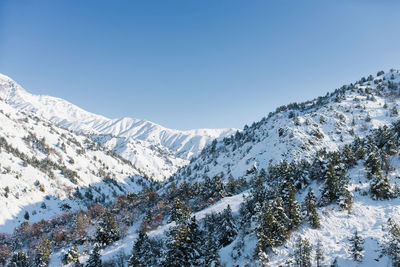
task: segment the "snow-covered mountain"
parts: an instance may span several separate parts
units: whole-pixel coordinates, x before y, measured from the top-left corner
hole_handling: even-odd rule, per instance
[[[380,72],[374,77],[363,78],[354,84],[346,85],[323,97],[302,103],[293,103],[286,106],[281,106],[260,121],[244,127],[243,131],[214,142],[208,146],[197,156],[192,158],[191,163],[178,171],[171,180],[179,184],[183,181],[193,182],[202,180],[205,175],[211,178],[217,175],[222,177],[226,180],[231,176],[236,178],[245,176],[247,172],[255,166],[267,170],[271,164],[276,164],[283,160],[290,162],[310,159],[318,150],[325,149],[333,151],[353,141],[356,136],[364,136],[370,129],[389,124],[398,118],[399,103],[398,92],[400,77],[399,71],[392,70],[387,73]]]
[[[112,200],[118,195],[139,191],[149,183],[131,163],[114,153],[100,146],[87,136],[79,135],[33,115],[17,110],[4,102],[0,100],[0,232],[10,232],[23,222],[33,222],[50,218],[68,211],[75,211],[89,206],[95,203],[103,204]]]
[[[324,266],[396,266],[400,244],[400,185],[400,116],[400,71],[392,70],[387,73],[379,72],[352,84],[344,86],[325,96],[303,103],[295,103],[280,107],[265,118],[228,137],[213,141],[166,182],[152,184],[137,194],[122,195],[105,207],[71,212],[37,224],[25,224],[0,240],[0,253],[8,249],[15,254],[22,250],[32,259],[40,253],[40,243],[43,236],[51,240],[52,246],[49,266],[70,266],[79,261],[87,263],[88,259],[102,260],[105,266],[126,266],[130,259],[130,266],[308,266],[316,262],[317,246],[324,254],[317,260]],[[0,102],[6,112],[0,113],[0,119],[17,130],[0,130],[7,142],[1,146],[1,170],[6,173],[3,187],[16,177],[17,184],[13,189],[26,196],[41,194],[43,184],[47,194],[53,196],[53,177],[71,183],[83,183],[79,191],[68,195],[67,204],[77,208],[86,206],[90,201],[88,190],[97,197],[94,202],[101,201],[103,189],[112,197],[129,190],[122,184],[128,180],[133,192],[138,192],[148,181],[138,177],[124,179],[118,168],[103,164],[109,161],[102,157],[100,166],[93,156],[80,158],[83,145],[87,154],[102,149],[84,135],[77,135]],[[103,170],[116,178],[100,180],[101,188],[89,185],[83,177],[86,170]],[[98,133],[93,135],[99,143],[105,144],[111,140],[114,151],[123,138]],[[44,196],[28,214],[43,212],[40,203],[44,202],[46,207],[55,205]],[[24,170],[26,163],[29,170],[47,175],[30,187],[26,185],[32,183],[31,173]],[[359,238],[358,250],[354,252],[352,238],[357,234]],[[26,151],[43,160],[37,161],[16,151]],[[12,188],[5,190],[3,198],[7,203]],[[24,208],[16,215],[10,214],[22,222]],[[48,147],[67,151],[60,156]],[[102,247],[96,256],[94,248],[100,243]],[[74,169],[82,181],[75,181]],[[131,176],[139,171],[133,169],[131,173],[123,170]],[[19,202],[5,204],[14,208]],[[111,152],[102,151],[103,155],[113,156]],[[88,165],[76,168],[77,162]],[[72,234],[59,236],[62,231]],[[5,261],[12,261],[7,253]]]
[[[228,136],[236,131],[232,129],[202,129],[183,131],[169,129],[148,121],[133,118],[111,119],[88,112],[62,99],[49,96],[31,94],[10,78],[0,74],[0,98],[13,107],[22,111],[31,112],[61,126],[77,132],[92,136],[97,142],[119,154],[130,161],[147,176],[155,180],[163,180],[173,174],[178,169],[188,163],[190,158],[197,155],[209,143],[214,139]]]

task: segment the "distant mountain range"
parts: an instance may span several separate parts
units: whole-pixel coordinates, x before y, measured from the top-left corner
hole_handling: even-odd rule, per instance
[[[133,165],[151,179],[159,181],[166,179],[176,172],[179,168],[189,163],[191,157],[198,155],[206,145],[216,138],[222,138],[233,134],[237,129],[201,129],[182,131],[169,129],[149,121],[131,118],[111,119],[88,112],[62,99],[44,95],[34,95],[28,92],[9,77],[0,74],[0,97],[9,105],[19,110],[32,113],[48,120],[62,127],[91,136],[96,141],[127,159],[131,161]]]

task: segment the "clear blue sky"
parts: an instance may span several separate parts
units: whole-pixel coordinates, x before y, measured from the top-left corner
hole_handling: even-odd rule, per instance
[[[279,105],[311,99],[381,69],[400,68],[400,1],[379,0],[251,1],[221,0],[181,1],[167,0],[154,1],[48,0],[0,0],[0,72],[11,77],[35,94],[46,94],[63,98],[89,111],[112,117],[133,117],[145,119],[176,129],[231,127],[240,128],[262,118]]]

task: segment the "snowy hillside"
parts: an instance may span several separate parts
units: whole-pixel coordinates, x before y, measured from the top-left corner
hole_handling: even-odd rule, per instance
[[[129,162],[110,151],[104,149],[89,138],[82,135],[78,135],[32,115],[14,109],[0,100],[0,232],[10,232],[23,222],[34,222],[67,212],[88,207],[94,203],[104,203],[114,199],[117,195],[141,191],[143,185],[148,183]]]
[[[163,180],[173,174],[179,168],[187,164],[192,156],[197,154],[209,143],[214,139],[228,136],[234,133],[234,129],[202,129],[183,131],[169,129],[148,121],[130,118],[111,119],[88,112],[62,99],[49,96],[30,94],[14,81],[8,77],[0,74],[0,98],[15,108],[28,112],[32,112],[38,116],[43,117],[61,126],[79,133],[91,135],[104,146],[132,161],[135,167],[142,170],[149,177],[156,180]]]
[[[120,195],[107,203],[97,204],[102,198],[89,202],[84,188],[79,193],[69,194],[69,203],[95,204],[86,209],[73,209],[66,213],[38,223],[24,223],[8,235],[0,236],[0,262],[30,262],[52,266],[73,266],[84,262],[88,266],[189,266],[238,266],[242,267],[277,266],[399,266],[400,262],[400,119],[398,111],[400,88],[400,72],[393,70],[388,73],[379,72],[376,77],[370,76],[312,101],[280,107],[277,111],[232,136],[211,143],[185,167],[165,182],[134,185],[134,194],[121,191],[111,195]],[[43,157],[43,142],[52,144],[56,151],[65,142],[56,140],[59,135],[74,136],[71,132],[52,126],[44,140],[26,136],[23,131],[3,131],[11,143],[27,154],[33,149],[36,157]],[[71,182],[71,171],[81,153],[72,154],[73,164],[64,159],[54,170],[54,176]],[[97,134],[95,138],[103,139],[99,143],[115,142],[112,147],[124,147],[123,139]],[[9,149],[3,158],[11,166],[22,167],[15,155],[21,155]],[[22,115],[3,103],[5,109],[10,109],[11,127],[24,127],[14,124]],[[33,117],[26,122],[38,136],[49,128],[39,129],[43,123],[32,124]],[[104,181],[107,185],[119,187],[127,181],[116,172],[116,179],[123,179],[118,183]],[[84,170],[94,168],[90,165],[75,170],[81,180]],[[32,189],[37,194],[45,181],[40,180]],[[32,171],[49,172],[39,164]],[[30,176],[25,173],[15,181],[23,181]],[[58,163],[56,156],[53,152],[47,157]],[[4,190],[4,199],[9,198],[11,190]],[[65,147],[80,145],[70,140]],[[84,136],[75,136],[84,145]],[[16,179],[10,173],[8,179]]]
[[[389,124],[398,118],[399,101],[397,88],[400,81],[399,71],[393,71],[386,74],[381,73],[375,77],[364,78],[357,83],[345,86],[326,96],[302,103],[295,103],[280,107],[268,116],[250,126],[245,126],[243,131],[207,146],[200,155],[193,158],[189,164],[177,172],[171,181],[180,183],[184,180],[190,182],[201,180],[205,176],[212,178],[217,175],[222,176],[226,181],[230,176],[237,177],[243,177],[255,165],[260,169],[268,169],[269,165],[278,163],[282,160],[291,161],[299,161],[303,159],[309,159],[319,150],[325,148],[330,152],[354,140],[354,136],[364,136],[369,129]]]

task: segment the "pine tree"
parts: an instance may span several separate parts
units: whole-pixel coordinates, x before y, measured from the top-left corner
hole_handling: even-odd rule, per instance
[[[390,218],[388,220],[388,225],[389,229],[388,234],[386,237],[387,240],[384,248],[383,251],[391,260],[393,266],[400,266],[400,225],[395,222]]]
[[[347,191],[348,181],[348,177],[345,176],[345,171],[340,164],[337,159],[333,158],[330,162],[328,166],[328,170],[326,174],[326,180],[322,192],[322,197],[323,201],[327,204],[331,203],[334,201],[340,201],[340,198],[346,195],[348,190]],[[347,197],[345,201],[348,201]]]
[[[219,251],[219,247],[218,242],[213,234],[210,233],[209,232],[204,245],[202,248],[203,260],[203,266],[221,266],[221,264],[218,251]]]
[[[29,261],[27,256],[25,252],[21,251],[18,251],[13,254],[10,261],[8,265],[8,267],[28,267],[29,265]]]
[[[319,239],[316,246],[315,255],[316,267],[320,267],[322,266],[322,262],[324,259],[324,255],[323,246],[320,240]]]
[[[262,253],[267,252],[268,248],[282,245],[287,238],[289,233],[287,227],[289,219],[286,215],[282,206],[282,200],[278,198],[270,205],[267,200],[262,208],[258,213],[257,218],[257,226],[254,230],[256,234],[258,241],[256,249],[256,255],[262,255]]]
[[[304,208],[306,211],[306,215],[309,216],[311,212],[313,207],[315,208],[316,202],[316,197],[311,187],[310,187],[304,200]]]
[[[372,175],[372,179],[370,183],[370,191],[374,198],[377,199],[388,199],[392,197],[393,195],[393,190],[392,190],[388,176],[386,174],[384,177],[379,173]]]
[[[172,208],[170,212],[170,218],[168,222],[184,223],[185,222],[190,219],[191,213],[190,208],[184,204],[185,203],[178,198],[177,197]]]
[[[142,230],[138,233],[138,237],[133,246],[132,251],[131,257],[129,258],[128,265],[130,267],[135,267],[133,266],[142,267],[148,266],[147,263],[151,249],[151,246],[147,234]]]
[[[286,213],[288,217],[288,227],[287,225],[288,230],[292,230],[298,227],[301,223],[301,210],[300,206],[295,197],[295,190],[292,182],[288,182],[288,193],[283,196],[284,198]]]
[[[194,217],[193,217],[191,221],[183,223],[173,228],[168,234],[167,248],[165,260],[163,263],[163,266],[168,267],[193,266],[201,266],[201,261],[202,253],[201,249],[202,245],[202,234],[200,230]]]
[[[351,247],[350,248],[350,252],[353,260],[361,262],[363,257],[363,245],[364,241],[358,233],[357,229],[354,233],[354,235],[350,238],[349,239]]]
[[[296,243],[295,257],[296,265],[296,266],[301,267],[311,267],[311,257],[312,247],[310,243],[307,239],[302,239],[300,236]]]
[[[380,174],[381,172],[379,157],[378,149],[375,147],[373,147],[368,155],[367,159],[366,159],[364,164],[366,168],[368,177],[372,179],[373,175]]]
[[[115,241],[119,240],[120,236],[119,228],[113,214],[109,212],[105,212],[102,217],[99,223],[97,230],[96,237],[96,241],[101,245],[99,246],[104,247],[114,242]]]
[[[237,228],[235,222],[235,221],[232,215],[232,211],[230,205],[228,205],[226,209],[222,212],[221,217],[221,224],[218,228],[218,234],[219,244],[220,244],[224,247],[230,244],[235,238],[237,234]]]
[[[265,191],[261,177],[255,176],[251,182],[251,192],[253,199],[255,202],[256,203],[260,203],[260,204],[264,202],[266,192]]]
[[[51,243],[46,237],[42,237],[42,241],[40,245],[38,246],[37,251],[35,258],[35,265],[39,267],[44,267],[48,266],[51,254],[52,254],[52,250]]]
[[[315,206],[312,206],[311,211],[311,213],[309,217],[309,222],[312,228],[316,229],[320,227],[320,222],[318,214],[316,210]]]
[[[100,245],[97,243],[95,243],[93,249],[91,253],[88,261],[85,267],[100,267],[102,266],[102,262],[100,252]]]
[[[278,197],[275,201],[273,208],[273,213],[278,223],[277,227],[276,228],[273,232],[274,233],[273,237],[272,242],[276,246],[282,245],[289,235],[289,232],[287,227],[289,224],[289,219],[285,212],[283,207],[282,204],[282,199]]]
[[[64,256],[63,260],[64,264],[77,263],[79,264],[79,257],[80,255],[78,247],[76,245],[69,249]]]

